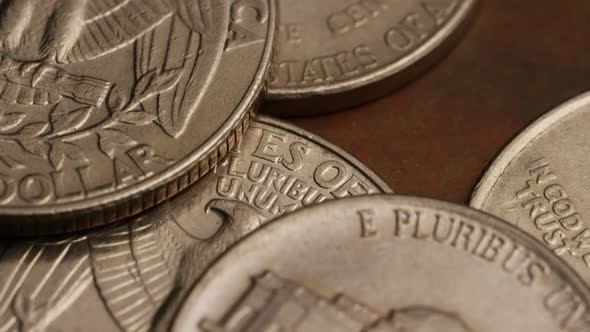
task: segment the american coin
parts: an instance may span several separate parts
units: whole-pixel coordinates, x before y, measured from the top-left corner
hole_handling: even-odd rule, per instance
[[[335,198],[364,194],[392,192],[382,180],[352,157],[327,142],[290,125],[262,117],[252,124],[235,150],[223,161],[195,185],[167,202],[126,222],[64,238],[52,238],[29,242],[17,241],[0,244],[0,331],[128,331],[167,330],[177,309],[196,280],[211,262],[229,246],[267,221],[305,206]]]
[[[589,192],[590,180],[586,171],[590,165],[589,153],[590,132],[590,94],[585,94],[566,103],[544,115],[526,129],[508,145],[491,165],[476,188],[471,201],[471,206],[493,214],[511,222],[537,239],[572,266],[586,282],[590,283],[590,198]]]
[[[442,57],[457,38],[476,2],[470,0],[279,0],[279,22],[278,43],[266,98],[280,103],[272,111],[287,115],[303,115],[337,110],[349,106],[354,106],[381,96],[400,86]]]
[[[511,225],[484,213],[465,207],[426,199],[391,195],[376,195],[332,201],[295,212],[263,227],[229,250],[199,281],[181,310],[173,331],[237,332],[258,331],[354,332],[367,331],[449,332],[502,331],[587,331],[590,327],[590,292],[574,271],[536,241]]]
[[[275,0],[5,0],[0,7],[0,194],[0,225],[3,234],[32,235],[69,232],[100,225],[135,214],[176,194],[213,167],[240,138],[248,123],[251,109],[262,88],[270,61],[274,38]]]

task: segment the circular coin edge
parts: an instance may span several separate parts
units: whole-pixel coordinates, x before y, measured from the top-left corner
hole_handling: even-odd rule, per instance
[[[276,0],[267,0],[269,7],[268,30],[264,40],[265,46],[254,78],[247,88],[238,105],[220,128],[207,141],[170,168],[158,175],[115,193],[104,194],[81,202],[56,204],[50,207],[44,206],[10,208],[0,207],[1,218],[0,225],[3,229],[0,239],[8,236],[25,237],[55,235],[85,230],[104,225],[135,215],[156,205],[175,195],[199,179],[215,166],[241,138],[262,102],[266,79],[269,73],[271,61],[274,50],[276,19]]]
[[[407,70],[415,64],[419,63],[431,54],[436,54],[436,50],[442,47],[448,42],[452,42],[452,36],[460,32],[474,10],[477,4],[477,0],[465,0],[457,10],[454,17],[446,23],[444,27],[430,37],[428,41],[417,48],[409,54],[403,57],[398,61],[382,67],[365,75],[360,76],[336,83],[319,86],[291,88],[273,88],[269,85],[267,89],[267,93],[264,98],[271,101],[308,98],[333,95],[343,93],[370,85]],[[278,42],[276,47],[279,47]]]
[[[473,190],[471,199],[469,205],[474,208],[479,209],[483,208],[489,196],[504,173],[515,158],[537,138],[543,134],[548,129],[584,108],[590,108],[590,91],[571,99],[544,114],[528,126],[508,143],[500,152],[490,165],[485,169],[481,178]]]
[[[376,186],[386,194],[393,194],[395,192],[382,177],[377,174],[353,155],[342,148],[318,135],[312,133],[288,122],[270,117],[265,115],[259,115],[252,121],[277,127],[294,135],[302,137],[306,139],[341,158],[366,176]]]
[[[414,196],[402,195],[381,194],[375,195],[351,197],[328,201],[300,210],[295,211],[287,215],[271,221],[238,241],[210,264],[206,271],[198,278],[179,310],[171,329],[173,331],[178,331],[177,327],[183,316],[187,316],[184,309],[190,306],[193,293],[207,286],[212,278],[212,274],[219,270],[234,250],[244,245],[245,242],[270,228],[270,232],[275,228],[279,228],[284,220],[293,223],[300,219],[304,218],[306,213],[314,213],[321,210],[337,210],[337,204],[354,204],[357,200],[359,205],[369,205],[371,200],[382,202],[386,204],[437,209],[468,218],[488,227],[495,229],[505,236],[519,241],[550,265],[552,271],[565,281],[569,282],[575,289],[585,303],[590,306],[590,290],[576,272],[567,264],[556,256],[546,247],[541,244],[527,233],[505,221],[488,213],[465,206],[433,199]]]

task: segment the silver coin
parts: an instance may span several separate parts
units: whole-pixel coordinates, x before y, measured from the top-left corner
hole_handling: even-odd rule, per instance
[[[590,139],[590,94],[585,94],[570,101],[543,116],[525,130],[506,147],[489,168],[475,190],[471,202],[471,206],[489,212],[513,223],[537,239],[563,259],[579,273],[586,282],[590,283],[590,199],[589,191],[590,181],[586,171],[590,165],[588,143]]]
[[[206,267],[229,246],[267,221],[305,206],[340,197],[391,191],[376,175],[346,153],[324,141],[297,128],[262,117],[250,126],[236,150],[195,185],[171,200],[127,222],[65,238],[40,240],[32,242],[18,241],[0,245],[0,331],[22,330],[27,331],[146,331],[151,329],[166,330],[185,296]]]
[[[324,112],[361,103],[385,94],[404,83],[443,55],[465,23],[475,4],[474,0],[279,0],[279,26],[277,52],[271,72],[267,98],[273,100],[286,100],[276,111],[296,115]],[[322,107],[289,107],[300,103],[314,104]]]
[[[535,240],[507,223],[483,213],[465,207],[424,199],[390,195],[380,195],[338,200],[301,210],[265,226],[228,251],[200,280],[181,310],[173,331],[300,331],[313,332],[336,331],[411,331],[423,332],[526,331],[587,331],[590,327],[590,291],[570,268]]]
[[[74,231],[100,225],[135,214],[174,195],[215,165],[235,143],[247,125],[252,107],[262,88],[268,69],[274,39],[275,7],[273,0],[3,0],[0,9],[0,213],[3,234],[31,235]]]

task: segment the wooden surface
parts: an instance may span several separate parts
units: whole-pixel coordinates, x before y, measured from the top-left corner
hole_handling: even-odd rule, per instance
[[[570,98],[590,89],[590,0],[521,0],[515,1],[493,0],[480,0],[473,23],[460,43],[449,55],[424,75],[391,95],[364,106],[323,116],[288,119],[294,123],[325,138],[352,153],[383,178],[398,193],[424,196],[462,203],[467,202],[479,177],[493,158],[511,138],[542,114]]]

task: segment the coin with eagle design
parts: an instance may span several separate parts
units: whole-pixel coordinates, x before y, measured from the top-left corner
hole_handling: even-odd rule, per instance
[[[30,235],[63,233],[101,225],[135,214],[173,196],[212,168],[241,137],[250,120],[251,112],[262,88],[270,61],[274,36],[275,6],[272,0],[4,0],[0,7],[0,210],[3,235]]]

